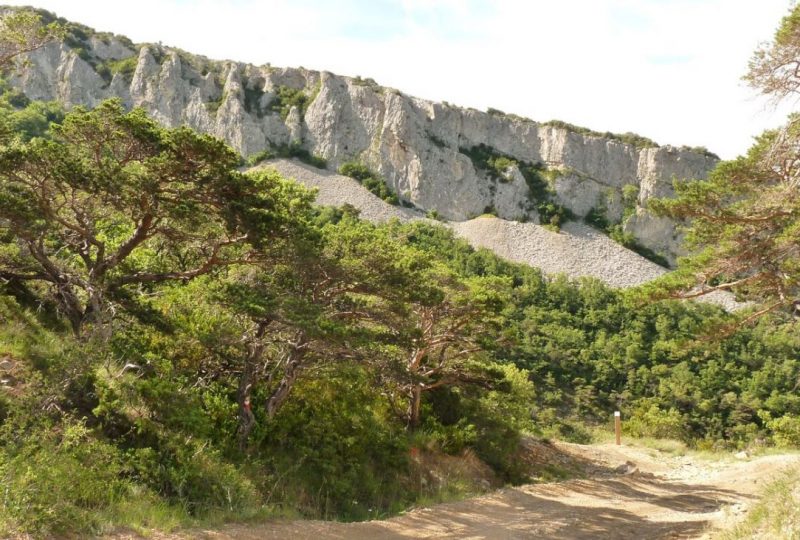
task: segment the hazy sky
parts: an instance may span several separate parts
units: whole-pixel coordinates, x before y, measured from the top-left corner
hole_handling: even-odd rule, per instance
[[[39,6],[100,30],[124,34],[138,42],[160,42],[207,56],[279,66],[301,66],[348,75],[360,75],[417,96],[485,110],[491,107],[539,120],[560,119],[601,131],[636,132],[664,144],[705,146],[727,159],[747,150],[755,134],[781,123],[787,110],[774,111],[739,81],[757,44],[770,39],[782,16],[788,12],[790,0],[226,0],[138,0],[132,3],[103,0],[31,0],[9,3]]]

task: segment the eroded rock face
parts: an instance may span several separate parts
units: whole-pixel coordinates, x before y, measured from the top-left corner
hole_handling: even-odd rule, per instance
[[[490,211],[505,219],[538,222],[535,198],[543,193],[531,191],[520,168],[523,164],[544,164],[551,201],[569,208],[578,218],[599,210],[613,223],[620,223],[644,245],[674,261],[680,240],[671,221],[650,216],[645,208],[648,198],[672,195],[672,179],[703,178],[716,163],[715,157],[674,147],[644,148],[609,138],[586,135],[508,115],[486,113],[418,99],[364,80],[338,76],[327,72],[213,61],[156,45],[129,46],[129,42],[105,35],[86,40],[83,55],[59,42],[29,54],[29,67],[10,81],[34,100],[60,100],[68,106],[81,105],[92,107],[108,97],[120,97],[127,106],[141,106],[165,126],[187,125],[222,138],[247,157],[269,148],[296,146],[326,159],[331,170],[350,160],[360,160],[379,173],[402,199],[449,220],[465,220]],[[520,166],[510,166],[497,180],[470,157],[470,149],[482,146],[495,155],[514,159]],[[287,89],[303,95],[305,100],[283,103]],[[115,70],[125,58],[136,66],[133,71]],[[625,190],[639,190],[634,202],[625,203]]]

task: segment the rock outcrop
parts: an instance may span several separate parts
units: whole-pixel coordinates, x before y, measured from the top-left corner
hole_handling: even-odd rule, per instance
[[[367,80],[298,68],[278,68],[212,60],[155,44],[135,45],[125,38],[85,30],[66,42],[52,44],[29,55],[27,67],[9,81],[31,98],[91,107],[110,97],[119,97],[128,107],[141,106],[166,126],[187,125],[222,138],[247,157],[267,149],[302,150],[327,160],[329,170],[349,161],[359,160],[381,175],[403,202],[457,222],[489,212],[508,220],[539,222],[539,205],[545,201],[569,209],[574,216],[600,215],[610,223],[619,224],[642,244],[673,262],[680,242],[673,222],[651,216],[645,208],[649,197],[671,195],[673,178],[703,178],[717,161],[713,155],[684,148],[660,147],[642,139],[579,132],[561,124],[549,125],[493,111],[483,112],[415,98]],[[475,148],[490,156],[489,166],[475,157]]]
[[[505,259],[539,268],[544,274],[555,275],[562,274],[572,279],[587,277],[596,278],[614,288],[636,287],[664,275],[668,270],[619,245],[592,227],[578,222],[568,222],[558,233],[533,223],[522,223],[489,216],[481,216],[470,220],[437,223],[448,228],[476,248],[487,248]],[[276,170],[282,175],[317,191],[317,202],[324,206],[340,206],[347,204],[358,210],[361,218],[377,224],[396,219],[403,222],[420,220],[435,223],[418,210],[391,205],[377,197],[353,179],[306,165],[293,160],[278,159],[262,165]],[[744,304],[737,303],[730,293],[717,291],[699,299],[719,305],[730,311],[740,309]]]

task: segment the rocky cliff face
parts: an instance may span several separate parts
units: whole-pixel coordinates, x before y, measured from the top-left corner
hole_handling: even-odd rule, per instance
[[[211,60],[156,45],[136,45],[121,37],[80,31],[65,42],[52,44],[29,55],[28,67],[10,80],[32,100],[60,100],[69,106],[80,105],[91,107],[110,97],[119,97],[129,106],[141,106],[166,126],[186,125],[223,138],[246,157],[267,149],[304,149],[327,160],[330,170],[356,159],[380,174],[401,200],[451,220],[465,220],[489,211],[507,219],[538,222],[542,202],[566,207],[578,218],[593,214],[619,224],[645,246],[673,261],[679,245],[673,222],[650,216],[644,206],[650,197],[671,195],[673,178],[702,178],[717,163],[713,156],[683,148],[662,147],[589,134],[556,125],[543,124],[495,111],[488,113],[415,98],[365,80],[303,69],[277,68]]]

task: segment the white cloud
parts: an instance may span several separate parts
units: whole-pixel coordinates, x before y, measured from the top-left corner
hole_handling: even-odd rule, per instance
[[[368,76],[414,95],[479,108],[493,107],[540,120],[557,118],[603,131],[634,131],[663,143],[703,145],[727,158],[747,150],[752,137],[768,126],[780,124],[786,112],[771,112],[739,81],[756,43],[769,39],[789,6],[788,0],[540,0],[350,0],[330,2],[319,0],[138,0],[136,7],[120,8],[118,3],[96,0],[25,0],[19,4],[33,4],[93,27],[124,34],[137,41],[157,41],[216,58],[323,69],[343,74]]]

